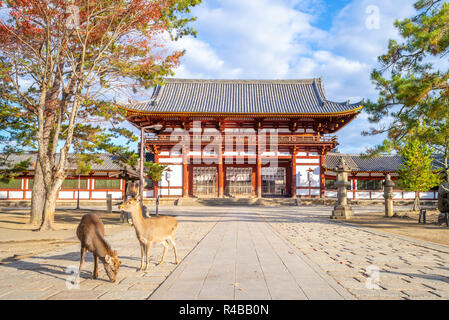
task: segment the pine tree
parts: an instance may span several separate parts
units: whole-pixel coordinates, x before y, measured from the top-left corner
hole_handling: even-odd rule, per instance
[[[449,70],[444,66],[448,63],[449,43],[449,6],[447,2],[439,0],[420,0],[415,3],[416,13],[413,17],[394,22],[402,41],[390,40],[387,53],[378,58],[380,66],[372,72],[371,77],[379,94],[377,101],[367,101],[363,110],[369,114],[369,121],[376,126],[362,134],[367,135],[387,134],[387,139],[367,152],[372,155],[401,149],[412,134],[414,138],[433,147],[436,154],[434,161],[438,162],[444,169],[447,181],[449,182],[449,132],[448,127],[449,107]]]

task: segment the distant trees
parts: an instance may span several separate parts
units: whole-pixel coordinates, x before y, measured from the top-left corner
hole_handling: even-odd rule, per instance
[[[419,193],[427,191],[441,182],[441,176],[434,170],[432,162],[432,148],[418,140],[409,140],[401,149],[399,153],[402,158],[402,163],[398,171],[399,178],[398,185],[403,190],[415,192],[416,196],[413,210],[417,210],[420,208],[419,201]]]

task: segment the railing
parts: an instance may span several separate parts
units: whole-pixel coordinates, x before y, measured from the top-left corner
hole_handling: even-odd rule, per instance
[[[257,145],[258,137],[257,135],[240,135],[226,134],[222,136],[216,135],[209,135],[205,134],[201,135],[162,135],[146,137],[146,142],[152,144],[176,144],[181,142],[188,143],[194,143],[207,144],[215,142],[219,143],[221,140],[223,144],[234,144]],[[276,142],[283,145],[296,144],[337,144],[337,137],[333,136],[329,137],[325,136],[288,135],[282,135],[278,134],[276,139],[274,135],[259,136],[259,138],[264,139],[267,144]]]

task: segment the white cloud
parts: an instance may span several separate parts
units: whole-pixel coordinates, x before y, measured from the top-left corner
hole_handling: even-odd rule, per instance
[[[416,0],[353,0],[335,15],[330,30],[320,29],[317,21],[325,6],[322,0],[281,0],[277,1],[261,0],[218,0],[205,2],[193,10],[193,14],[199,18],[193,26],[198,30],[198,38],[187,37],[179,41],[176,46],[187,50],[181,65],[176,71],[176,77],[207,78],[274,79],[323,77],[328,98],[337,101],[372,99],[377,96],[370,79],[370,73],[377,63],[377,57],[387,50],[388,39],[399,37],[393,24],[395,20],[413,15],[413,4]],[[346,152],[359,152],[372,145],[381,142],[383,137],[361,137],[360,132],[370,126],[366,118],[361,116],[339,132],[340,150]],[[367,7],[375,5],[379,10],[379,28],[369,29],[366,23],[372,13],[367,13]]]

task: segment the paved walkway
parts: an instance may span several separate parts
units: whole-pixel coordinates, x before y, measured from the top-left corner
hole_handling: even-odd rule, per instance
[[[449,299],[449,247],[377,231],[373,229],[330,220],[331,207],[302,207],[260,208],[254,207],[204,208],[163,208],[162,213],[175,214],[180,222],[176,240],[181,263],[175,266],[172,250],[168,250],[165,265],[156,266],[162,253],[162,245],[153,246],[150,255],[151,266],[148,272],[136,272],[140,259],[140,250],[132,226],[126,231],[106,236],[113,248],[118,251],[122,265],[115,284],[109,282],[101,267],[99,280],[90,280],[92,269],[92,255],[88,254],[79,289],[69,285],[79,262],[79,245],[65,247],[57,251],[41,254],[18,261],[0,265],[0,299],[351,299]],[[355,211],[379,210],[365,207]]]
[[[255,299],[352,299],[353,297],[332,279],[316,267],[312,262],[282,239],[256,214],[246,213],[243,217],[236,214],[227,214],[186,258],[181,265],[154,293],[149,299],[226,299],[230,300]]]
[[[59,250],[36,255],[25,259],[0,265],[0,299],[53,299],[57,300],[66,299],[77,300],[106,299],[146,299],[167,277],[176,267],[172,250],[168,251],[165,263],[159,267],[155,265],[160,259],[163,249],[162,245],[154,245],[150,252],[150,266],[148,272],[136,272],[140,262],[140,250],[133,226],[124,231],[116,233],[111,235],[106,228],[106,238],[114,249],[118,251],[118,255],[122,263],[115,283],[110,283],[100,263],[99,270],[99,278],[95,280],[91,279],[93,267],[92,253],[87,253],[81,276],[81,280],[78,286],[74,285],[72,281],[78,268],[80,256],[80,245],[68,246]],[[182,260],[197,244],[218,221],[213,213],[206,217],[195,214],[184,214],[178,217],[179,225],[177,232],[177,241],[178,257]],[[161,214],[174,212],[169,209],[162,209]]]

